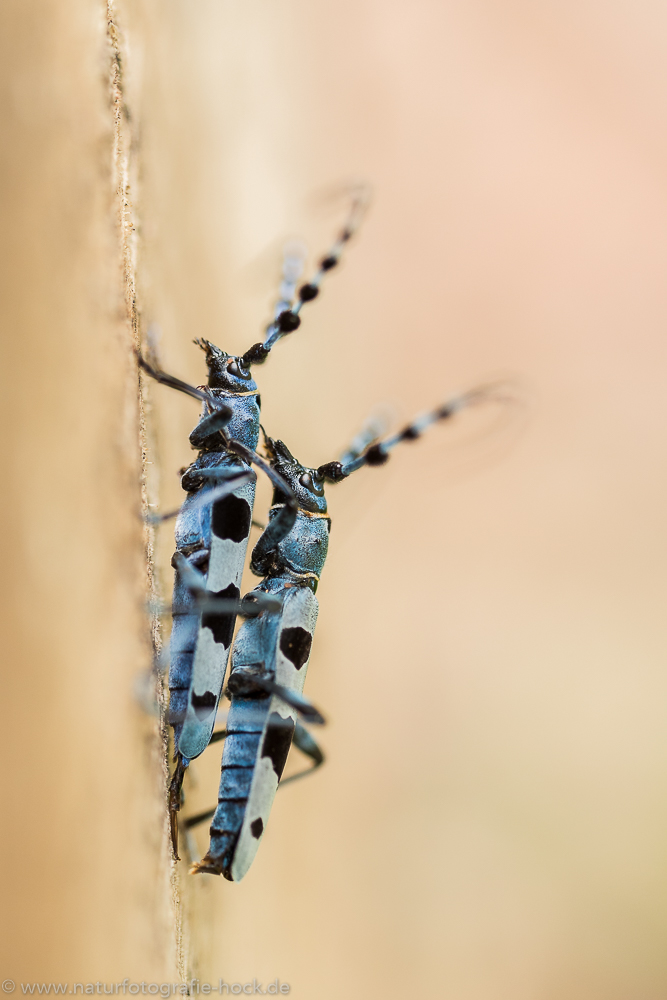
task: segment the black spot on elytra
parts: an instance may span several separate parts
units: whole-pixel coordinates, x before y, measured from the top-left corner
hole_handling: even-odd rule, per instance
[[[197,695],[193,692],[191,699],[191,704],[197,717],[200,721],[209,716],[216,706],[216,696],[211,692],[207,691],[202,695]]]
[[[217,537],[230,540],[237,543],[242,541],[248,536],[251,522],[251,510],[247,501],[232,494],[214,503],[212,511],[212,530]]]
[[[280,650],[293,664],[297,670],[300,670],[307,661],[310,654],[312,642],[312,635],[300,626],[282,629],[280,640]]]
[[[257,839],[262,835],[263,829],[263,822],[261,818],[259,818],[250,823],[250,829],[253,836]]]
[[[273,767],[279,781],[281,777],[292,741],[295,725],[291,719],[283,719],[277,712],[272,712],[269,718],[268,726],[264,740],[261,754],[262,758],[270,757]]]
[[[213,634],[214,641],[229,648],[232,638],[236,614],[218,614],[209,612],[202,615],[202,626],[210,629]],[[218,592],[210,592],[211,597],[222,600],[239,600],[240,590],[232,583],[226,588]]]

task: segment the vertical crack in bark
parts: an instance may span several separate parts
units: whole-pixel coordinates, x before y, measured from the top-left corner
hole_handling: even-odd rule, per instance
[[[109,87],[110,105],[113,121],[113,180],[126,315],[131,333],[132,346],[138,349],[140,345],[140,314],[137,303],[137,256],[136,209],[132,199],[133,182],[136,191],[136,166],[137,152],[134,115],[130,113],[124,85],[124,69],[128,53],[127,39],[119,27],[114,0],[104,0],[110,61],[109,70]],[[165,858],[170,866],[169,872],[178,971],[184,983],[188,978],[187,932],[176,868],[166,847]],[[135,375],[133,405],[138,407],[139,443],[141,451],[141,487],[142,509],[148,510],[147,477],[147,440],[146,409],[141,382],[132,349],[129,362]],[[155,693],[159,712],[161,768],[165,786],[164,845],[169,843],[166,792],[169,777],[168,764],[168,737],[164,688],[159,672],[155,669]],[[154,562],[154,529],[147,525],[144,532],[148,597],[157,605],[160,597]],[[162,641],[159,615],[153,615],[151,622],[154,663],[158,665],[162,647]]]

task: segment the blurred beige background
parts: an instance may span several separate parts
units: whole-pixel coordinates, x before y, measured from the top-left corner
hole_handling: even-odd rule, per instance
[[[179,971],[208,981],[287,981],[293,996],[321,1000],[399,995],[473,1000],[657,1000],[667,993],[666,461],[667,9],[652,2],[342,1],[332,5],[291,0],[143,0],[112,7],[90,1],[5,0],[0,14],[3,360],[5,711],[2,977],[17,981],[177,980]],[[329,760],[317,777],[282,790],[256,863],[240,885],[170,870],[164,832],[161,742],[156,721],[141,708],[153,652],[143,608],[148,581],[140,519],[143,441],[148,495],[167,509],[180,501],[177,469],[187,462],[196,404],[150,385],[145,438],[132,357],[133,325],[160,324],[163,366],[198,384],[205,374],[195,335],[239,353],[256,340],[269,315],[282,241],[298,234],[318,253],[339,225],[341,205],[316,198],[323,189],[360,175],[372,182],[376,196],[364,230],[300,328],[259,371],[265,425],[309,464],[332,459],[376,402],[396,404],[398,419],[498,372],[516,376],[524,400],[508,424],[454,444],[447,426],[330,492],[334,525],[307,691],[332,720],[321,738]],[[220,751],[212,748],[192,770],[187,809],[214,802]],[[168,594],[169,527],[157,537],[157,582]]]

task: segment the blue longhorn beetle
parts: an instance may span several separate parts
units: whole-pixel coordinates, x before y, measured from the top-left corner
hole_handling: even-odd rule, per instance
[[[240,586],[251,527],[256,481],[252,464],[263,470],[286,497],[285,507],[264,532],[261,544],[270,549],[289,533],[297,515],[297,502],[279,475],[256,452],[260,429],[260,392],[251,374],[250,366],[263,363],[279,339],[299,328],[301,307],[318,296],[322,280],[339,262],[344,247],[356,232],[367,204],[367,189],[360,187],[354,190],[347,222],[328,252],[322,257],[314,277],[296,291],[303,263],[299,252],[286,252],[278,301],[263,342],[255,344],[241,356],[230,355],[205,339],[194,340],[205,352],[209,374],[208,387],[193,387],[138,356],[140,367],[155,380],[203,401],[203,413],[189,440],[200,454],[182,475],[182,486],[188,495],[177,515],[176,529],[175,578],[169,676],[170,699],[169,722],[173,726],[176,764],[169,791],[170,826],[174,853],[177,859],[177,814],[181,805],[183,778],[189,763],[204,751],[211,740],[228,661],[237,614],[251,615],[278,608],[276,600],[261,595],[240,603]],[[148,517],[154,523],[170,518],[173,514]],[[314,709],[310,719],[323,721]]]
[[[310,757],[315,768],[325,759],[318,746],[296,717],[299,712],[306,721],[324,721],[302,694],[319,607],[315,593],[326,557],[331,524],[324,492],[324,483],[339,483],[361,467],[385,464],[397,443],[416,440],[433,423],[453,417],[462,407],[498,396],[494,385],[475,388],[420,417],[384,441],[373,440],[373,432],[360,434],[340,460],[309,469],[296,460],[282,441],[264,438],[272,469],[289,487],[289,491],[276,484],[268,525],[252,553],[251,570],[265,578],[244,600],[254,599],[259,613],[243,621],[234,642],[227,694],[232,699],[225,730],[214,736],[225,739],[217,809],[186,819],[187,829],[213,816],[208,854],[190,869],[192,873],[222,874],[231,881],[239,881],[247,872],[257,852],[292,743]],[[276,532],[274,526],[284,518],[293,497],[297,502],[296,517],[288,533]],[[271,599],[279,601],[277,612],[268,604]]]

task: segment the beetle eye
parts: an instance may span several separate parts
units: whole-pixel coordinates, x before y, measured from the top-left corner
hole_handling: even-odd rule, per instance
[[[251,377],[249,372],[240,367],[236,360],[228,362],[227,371],[232,376],[243,379],[248,379]]]
[[[304,472],[299,479],[299,483],[311,492],[319,496],[323,496],[323,489],[321,483],[313,479],[313,478],[310,472]]]

